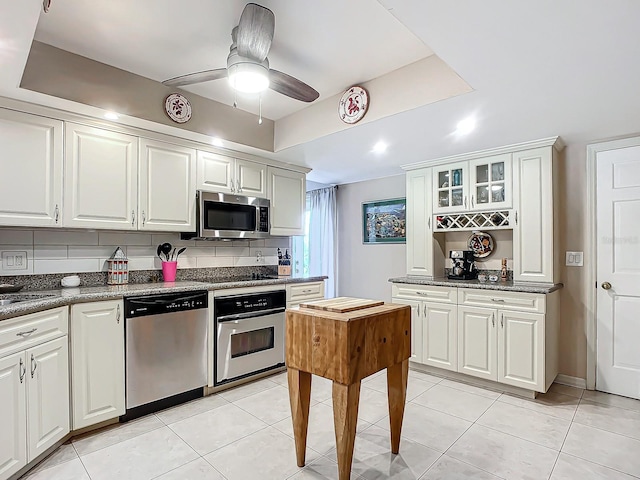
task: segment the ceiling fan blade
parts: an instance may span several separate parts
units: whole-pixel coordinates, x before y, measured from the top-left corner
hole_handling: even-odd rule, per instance
[[[177,87],[187,85],[195,84],[227,77],[227,68],[219,68],[221,69],[208,70],[200,72],[179,76],[162,82],[162,84],[166,86]]]
[[[270,48],[274,33],[275,27],[275,17],[272,11],[262,6],[252,3],[248,3],[242,12],[238,26],[237,37],[238,54],[242,56],[261,62],[266,58]]]
[[[314,89],[305,83],[291,76],[276,70],[270,69],[269,74],[270,80],[270,84],[269,88],[277,92],[295,99],[306,102],[312,102],[319,97],[319,93]]]

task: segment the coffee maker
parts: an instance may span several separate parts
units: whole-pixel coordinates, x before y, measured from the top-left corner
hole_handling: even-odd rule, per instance
[[[477,271],[475,265],[475,261],[474,252],[470,250],[451,250],[448,257],[452,260],[452,267],[451,272],[448,276],[449,279],[467,280],[476,279],[477,277]]]

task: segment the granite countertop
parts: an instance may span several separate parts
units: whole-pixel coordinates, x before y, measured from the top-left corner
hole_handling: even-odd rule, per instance
[[[175,293],[200,290],[215,290],[273,285],[280,285],[321,281],[329,277],[323,276],[316,276],[312,277],[285,277],[269,279],[242,280],[230,279],[218,279],[214,282],[185,281],[117,285],[111,285],[44,290],[10,294],[1,294],[0,298],[5,299],[19,297],[34,297],[27,300],[0,306],[0,321],[6,319],[21,315],[77,303],[116,299],[133,296],[166,293]]]
[[[562,283],[552,285],[540,284],[517,284],[512,281],[485,282],[481,282],[477,280],[454,280],[443,277],[438,277],[431,279],[416,276],[414,277],[402,277],[390,278],[388,281],[392,283],[397,283],[451,287],[471,288],[480,289],[532,293],[547,294],[564,287]]]

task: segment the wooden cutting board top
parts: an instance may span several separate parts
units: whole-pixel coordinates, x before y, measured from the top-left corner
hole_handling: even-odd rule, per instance
[[[306,308],[331,312],[338,313],[344,313],[384,305],[384,301],[380,301],[348,297],[337,297],[330,299],[322,300],[306,303],[301,303],[299,308]]]

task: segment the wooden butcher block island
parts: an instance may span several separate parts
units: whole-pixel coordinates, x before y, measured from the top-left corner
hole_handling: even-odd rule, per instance
[[[298,467],[304,466],[311,390],[311,373],[333,380],[333,405],[339,475],[340,480],[349,480],[354,447],[361,379],[387,368],[389,410],[391,437],[391,451],[398,454],[406,394],[411,332],[411,311],[409,306],[390,304],[378,301],[345,297],[302,303],[299,307],[286,310],[286,361]]]

